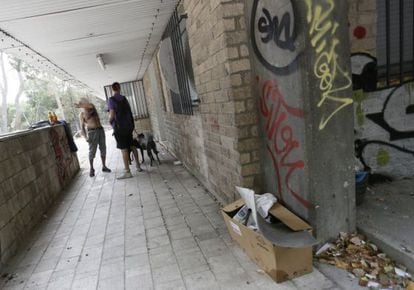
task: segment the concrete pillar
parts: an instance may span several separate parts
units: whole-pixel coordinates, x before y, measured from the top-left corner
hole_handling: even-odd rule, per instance
[[[276,193],[287,206],[314,226],[317,237],[321,242],[336,236],[341,231],[353,231],[355,227],[355,191],[353,165],[353,131],[352,90],[348,36],[347,1],[321,0],[250,0],[246,2],[247,25],[250,39],[250,51],[253,71],[256,82],[252,89],[258,100],[261,129],[261,161],[266,191]]]

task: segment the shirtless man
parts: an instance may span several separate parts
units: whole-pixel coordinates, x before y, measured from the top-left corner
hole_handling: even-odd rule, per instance
[[[94,105],[87,100],[86,98],[82,98],[79,102],[75,104],[75,107],[82,109],[79,116],[81,129],[81,133],[89,144],[90,177],[95,176],[95,170],[93,166],[93,161],[95,157],[98,145],[101,154],[102,164],[102,172],[112,172],[105,164],[106,160],[106,149],[105,132],[101,124],[99,116],[97,111]]]

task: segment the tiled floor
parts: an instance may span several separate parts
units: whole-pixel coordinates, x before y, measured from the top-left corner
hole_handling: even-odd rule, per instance
[[[27,244],[10,263],[0,279],[0,288],[11,289],[216,289],[336,289],[335,285],[318,271],[290,282],[278,285],[265,275],[258,273],[257,268],[230,239],[216,203],[201,185],[181,166],[175,166],[169,154],[162,154],[162,164],[151,168],[146,165],[144,173],[134,173],[134,178],[120,181],[114,178],[122,172],[120,154],[115,148],[112,139],[108,137],[108,165],[114,173],[104,174],[98,170],[95,178],[88,178],[85,144],[81,139],[78,143],[80,147],[79,156],[83,169],[53,208],[45,215],[43,223],[33,232]],[[97,161],[98,169],[101,162]]]

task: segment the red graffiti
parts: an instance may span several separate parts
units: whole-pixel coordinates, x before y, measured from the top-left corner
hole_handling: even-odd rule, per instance
[[[292,176],[296,171],[303,170],[305,164],[303,160],[289,161],[295,150],[301,146],[294,136],[294,130],[289,124],[285,123],[289,117],[304,119],[304,113],[302,109],[289,106],[286,102],[280,91],[278,84],[276,80],[266,80],[263,84],[260,100],[260,110],[262,115],[266,121],[265,128],[266,136],[268,141],[267,148],[274,166],[278,183],[278,188],[279,196],[283,201],[283,196],[282,183],[284,183],[289,193],[303,206],[308,209],[312,208],[312,204],[304,198],[296,191],[292,187],[290,180]],[[282,168],[285,174],[283,177]],[[260,81],[259,76],[256,80]]]
[[[361,26],[357,26],[354,30],[353,35],[354,33],[354,36],[358,39],[362,39],[366,37],[367,32],[365,27]]]
[[[70,173],[69,174],[69,169],[73,161],[73,157],[70,153],[70,149],[66,138],[64,135],[60,136],[58,131],[54,128],[51,128],[49,132],[50,137],[53,147],[55,155],[56,162],[60,184],[63,186],[65,182],[65,180],[69,177]]]

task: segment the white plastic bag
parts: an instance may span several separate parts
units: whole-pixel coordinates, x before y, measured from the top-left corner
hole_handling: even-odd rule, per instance
[[[277,201],[277,199],[273,194],[269,193],[264,193],[266,194],[259,195],[255,195],[255,199],[257,211],[265,220],[268,217],[269,211],[272,207]]]

